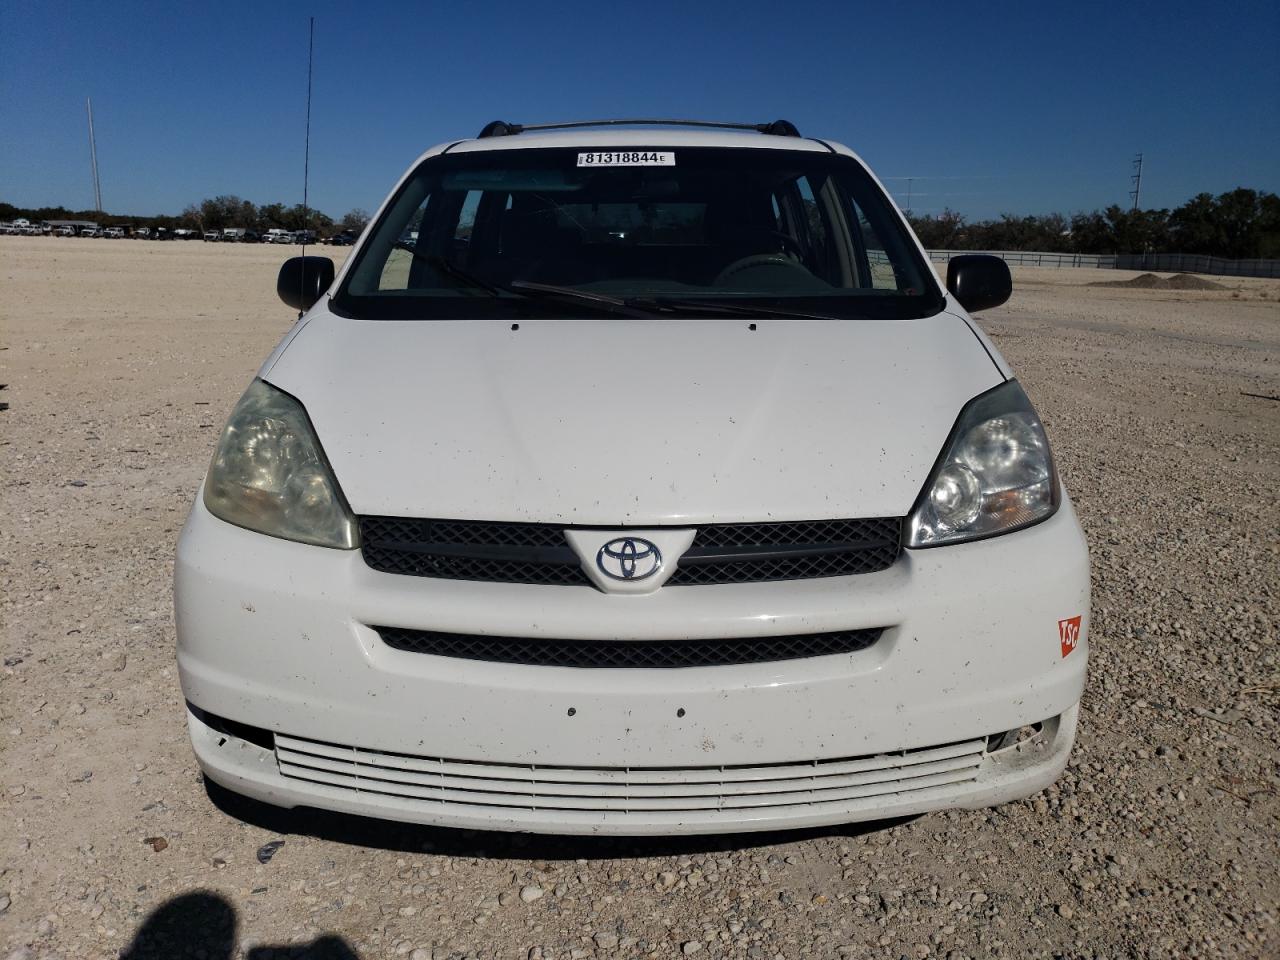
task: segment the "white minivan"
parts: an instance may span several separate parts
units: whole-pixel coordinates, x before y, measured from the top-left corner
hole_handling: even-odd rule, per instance
[[[280,269],[278,294],[302,313],[233,408],[178,544],[175,582],[179,668],[196,760],[211,782],[275,805],[314,807],[443,826],[564,833],[665,834],[814,826],[1003,803],[1045,789],[1068,763],[1086,671],[1090,579],[1086,545],[1033,404],[970,313],[1007,301],[1012,285],[1005,262],[985,255],[952,258],[944,285],[884,188],[846,146],[801,136],[792,124],[609,121],[529,126],[501,123],[424,153],[395,187],[339,273],[326,257],[293,258]]]

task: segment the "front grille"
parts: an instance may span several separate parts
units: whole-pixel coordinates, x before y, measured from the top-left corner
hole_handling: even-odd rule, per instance
[[[663,768],[650,767],[602,768],[486,763],[384,752],[277,734],[275,741],[278,770],[284,777],[344,790],[401,799],[434,811],[500,815],[505,809],[575,811],[647,820],[767,808],[779,813],[810,813],[828,803],[856,809],[863,802],[925,794],[934,788],[976,781],[985,749],[983,739],[870,756],[770,764]]]
[[[564,538],[562,526],[527,523],[500,523],[367,516],[359,518],[362,550],[366,564],[381,572],[446,579],[553,585],[590,585],[577,557]]]
[[[879,571],[890,567],[900,554],[901,520],[892,518],[718,525],[699,528],[691,548],[680,558],[678,568],[667,583],[673,585],[740,583],[854,575]]]
[[[379,572],[445,579],[550,585],[586,586],[591,583],[564,537],[565,527],[559,525],[365,516],[359,519],[364,562]],[[901,519],[877,518],[793,522],[706,525],[698,528],[692,547],[680,558],[668,586],[727,584],[856,575],[888,569],[901,553]]]
[[[875,644],[883,631],[879,628],[771,637],[670,641],[641,641],[571,640],[469,635],[384,627],[374,627],[384,643],[396,649],[445,657],[523,665],[587,668],[678,668],[750,664],[858,652]]]

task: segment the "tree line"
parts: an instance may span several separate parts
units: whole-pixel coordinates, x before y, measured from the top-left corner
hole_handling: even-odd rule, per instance
[[[1175,209],[1133,210],[1114,205],[1092,213],[1029,215],[1005,214],[996,219],[972,221],[949,209],[937,215],[917,216],[907,212],[907,217],[926,249],[965,250],[1027,250],[1089,254],[1156,253],[1202,254],[1233,259],[1280,258],[1280,197],[1273,193],[1240,188],[1216,196],[1203,192]],[[139,217],[70,210],[63,207],[21,208],[0,201],[0,221],[24,216],[33,221],[63,219],[93,220],[104,226],[123,225],[210,230],[240,227],[262,232],[275,227],[291,231],[308,228],[323,236],[343,230],[359,233],[370,215],[358,207],[337,220],[320,211],[278,203],[258,205],[234,195],[220,195],[189,206],[178,216]]]
[[[1280,197],[1269,192],[1240,188],[1216,196],[1203,192],[1176,209],[1135,210],[1113,205],[1104,210],[1067,216],[1056,214],[1022,216],[1006,214],[996,219],[969,222],[963,215],[947,209],[937,216],[906,216],[926,249],[947,250],[1019,250],[1095,254],[1176,253],[1208,255],[1233,259],[1280,258]]]
[[[234,195],[222,195],[189,205],[180,215],[137,216],[101,213],[93,210],[73,210],[63,207],[22,208],[0,201],[0,222],[24,217],[35,222],[50,220],[83,220],[95,222],[102,226],[125,226],[161,228],[171,231],[177,228],[218,231],[231,227],[241,227],[261,233],[274,227],[291,231],[310,229],[324,236],[344,230],[358,233],[369,220],[369,214],[358,207],[337,220],[323,212],[297,204],[291,205],[273,203],[260,206]]]
[[[359,233],[371,217],[366,210],[356,208],[337,220],[320,211],[297,204],[291,206],[275,203],[258,206],[235,195],[221,195],[187,206],[179,220],[203,230],[219,230],[230,227],[242,227],[260,232],[273,228],[279,228],[291,231],[309,229],[326,236],[343,230]]]

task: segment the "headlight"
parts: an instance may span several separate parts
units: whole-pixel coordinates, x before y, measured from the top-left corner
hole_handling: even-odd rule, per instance
[[[909,519],[907,546],[918,548],[989,537],[1022,528],[1054,514],[1060,503],[1060,488],[1042,423],[1017,381],[1009,381],[971,401],[962,412],[944,450]]]
[[[325,458],[305,410],[296,399],[256,378],[237,404],[221,436],[204,486],[204,503],[212,514],[230,523],[276,537],[334,548],[349,549],[358,545],[357,527]]]

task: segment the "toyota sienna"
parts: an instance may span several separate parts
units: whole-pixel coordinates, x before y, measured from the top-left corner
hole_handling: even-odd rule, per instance
[[[942,284],[902,215],[864,164],[844,145],[800,136],[792,124],[611,121],[530,126],[493,122],[478,136],[429,149],[395,187],[338,272],[327,257],[293,258],[280,269],[278,294],[301,314],[231,412],[177,548],[178,662],[195,756],[209,780],[262,801],[454,827],[563,833],[667,834],[802,827],[998,804],[1040,792],[1062,772],[1073,743],[1086,668],[1090,592],[1087,548],[1035,408],[971,313],[1006,302],[1012,281],[999,258],[954,256]]]

